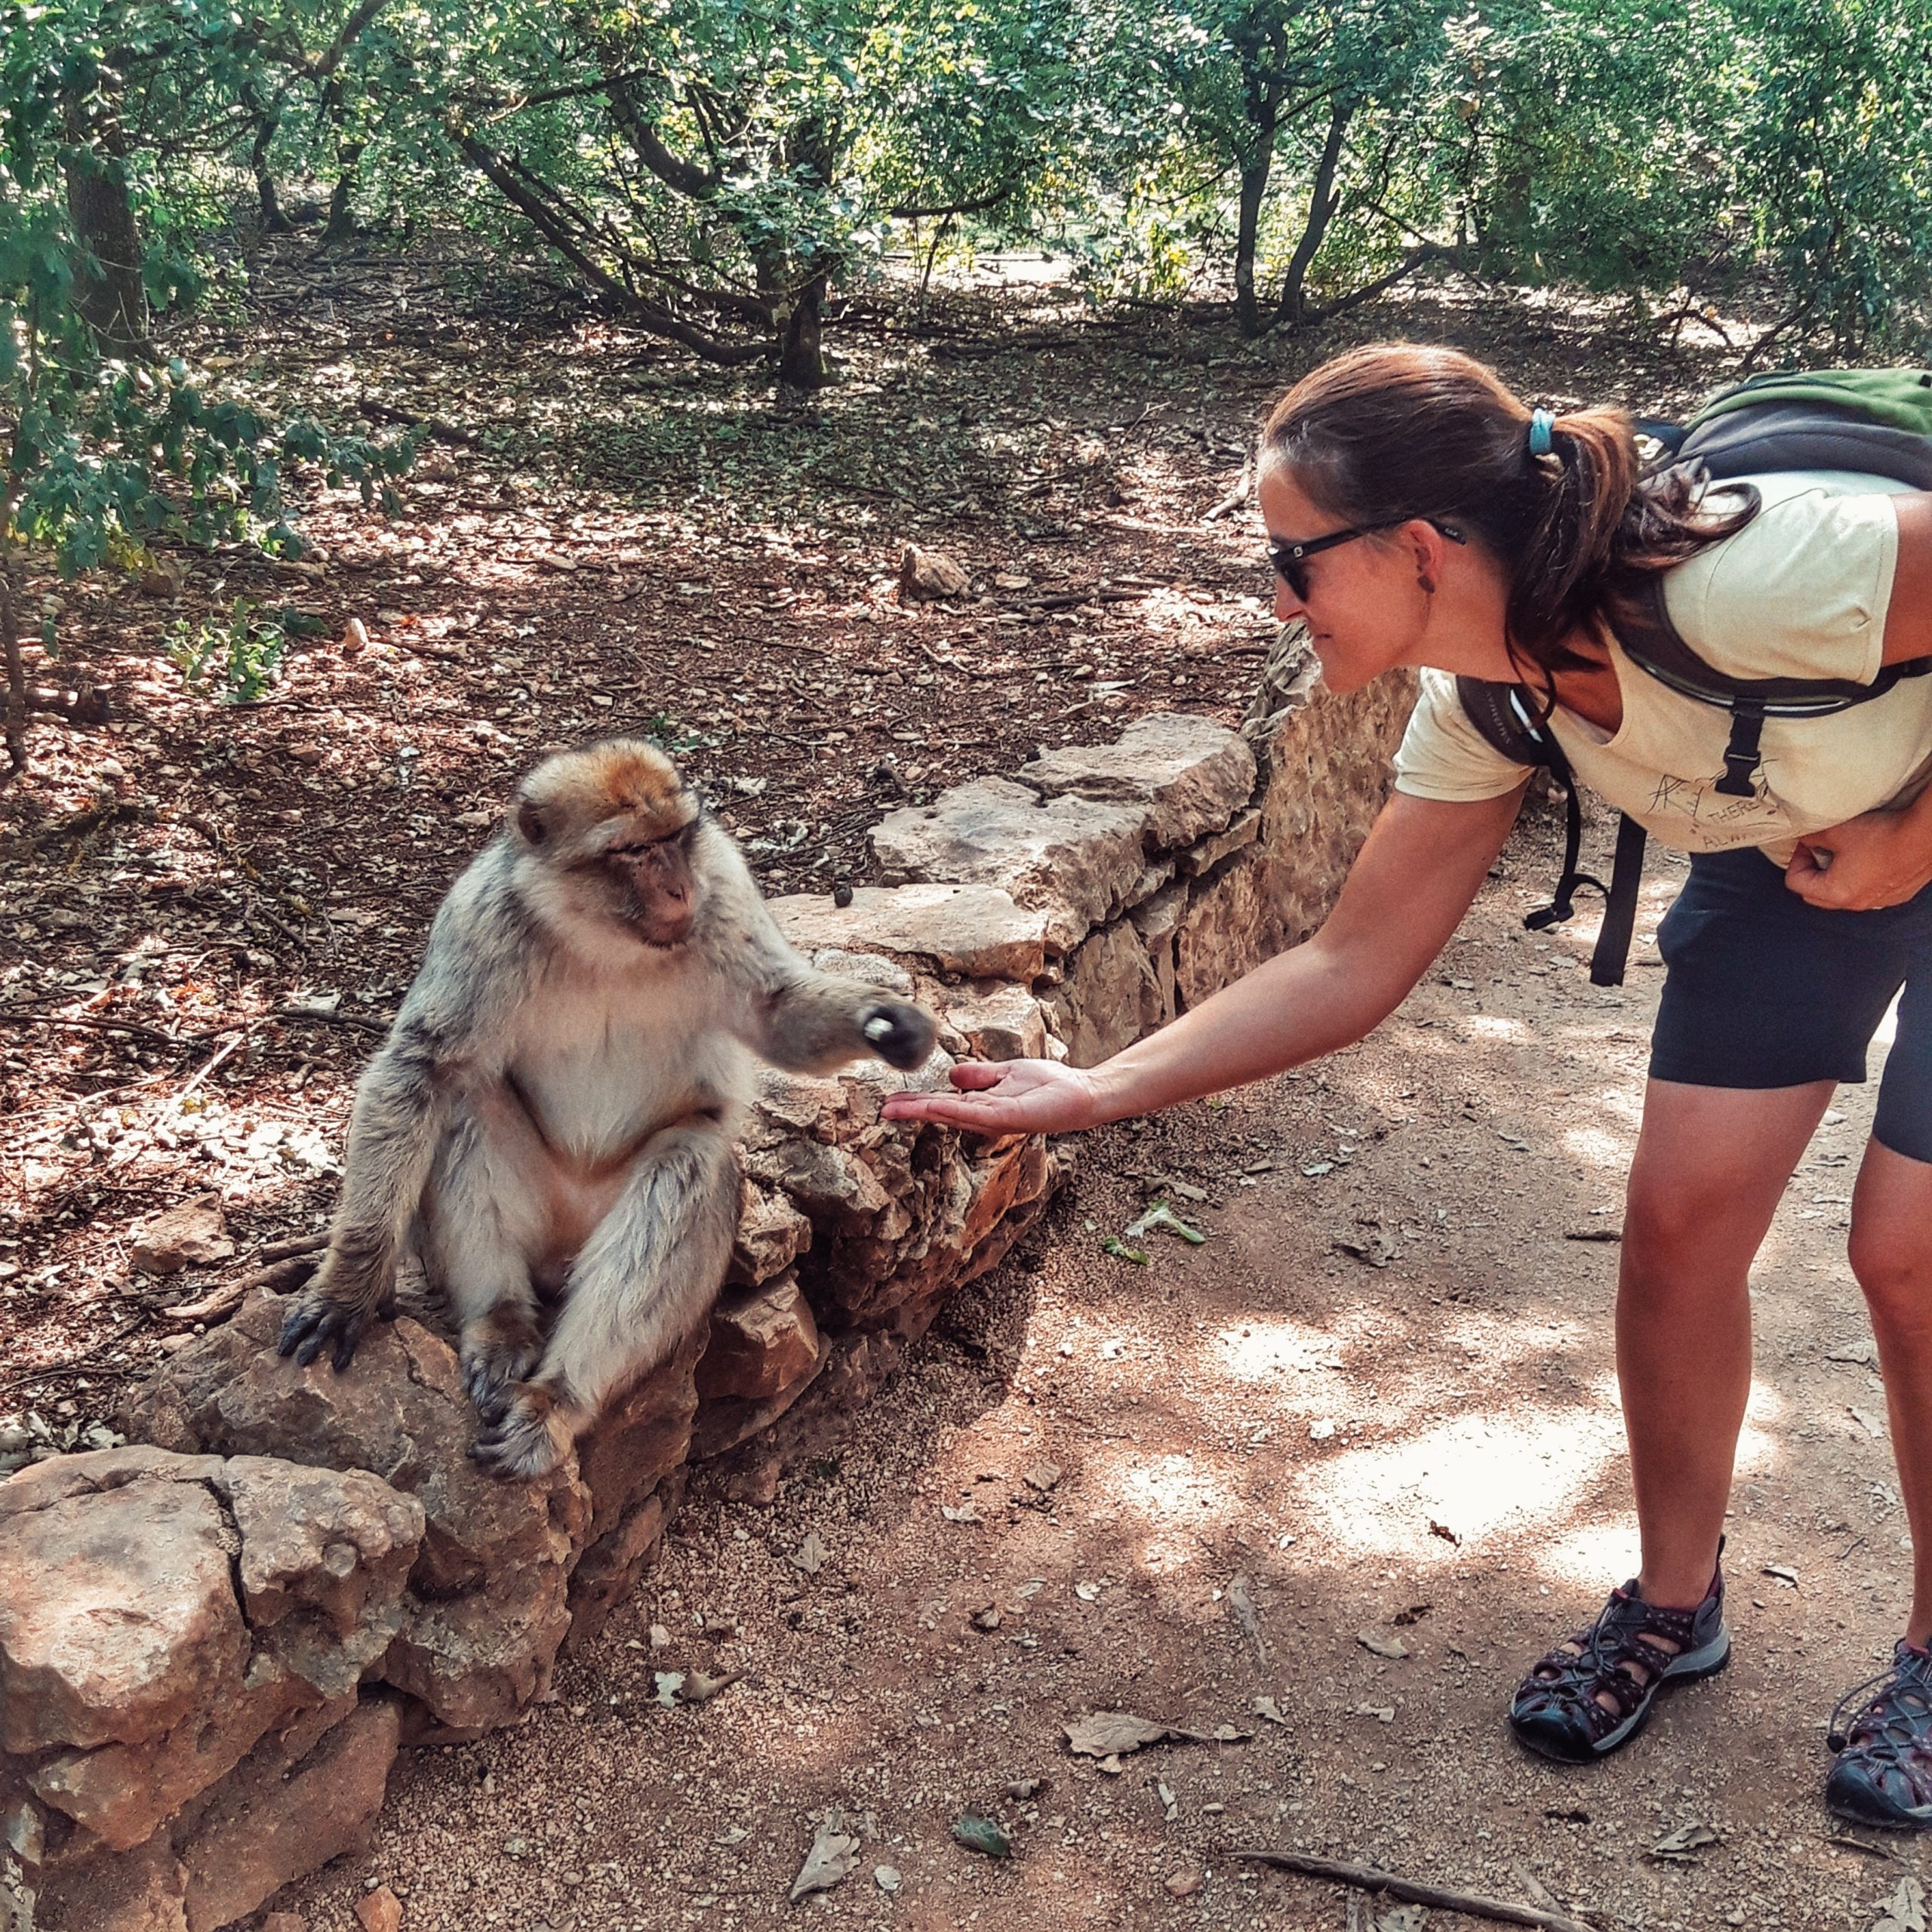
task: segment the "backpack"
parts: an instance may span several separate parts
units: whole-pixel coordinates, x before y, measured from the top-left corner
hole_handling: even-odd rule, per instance
[[[1893,370],[1782,372],[1755,377],[1712,396],[1682,425],[1638,418],[1638,429],[1663,445],[1667,466],[1699,464],[1712,481],[1784,471],[1825,469],[1871,475],[1932,491],[1932,371]],[[1884,666],[1869,685],[1832,678],[1734,678],[1706,663],[1680,637],[1668,614],[1663,572],[1651,577],[1635,620],[1620,624],[1617,640],[1632,663],[1679,694],[1729,712],[1733,722],[1715,790],[1730,796],[1753,796],[1764,719],[1832,715],[1885,694],[1903,677],[1932,672],[1932,659]],[[1552,904],[1526,916],[1524,926],[1537,931],[1571,917],[1574,891],[1586,885],[1603,894],[1606,912],[1589,968],[1593,984],[1621,985],[1633,928],[1645,839],[1642,826],[1621,814],[1610,884],[1578,870],[1582,814],[1574,776],[1531,692],[1521,685],[1458,676],[1457,694],[1471,722],[1490,744],[1515,762],[1548,770],[1566,793],[1565,856]]]

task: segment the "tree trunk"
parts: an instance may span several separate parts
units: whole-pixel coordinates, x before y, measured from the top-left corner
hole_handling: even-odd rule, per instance
[[[780,386],[810,391],[824,387],[831,380],[821,347],[823,303],[828,278],[823,273],[814,278],[798,294],[789,315],[780,325],[777,377]]]
[[[75,304],[104,352],[121,355],[137,351],[146,338],[147,314],[143,270],[144,251],[127,186],[124,139],[111,100],[69,100],[65,113],[66,133],[73,152],[63,168],[69,217],[78,245],[73,266]]]
[[[1256,337],[1265,331],[1254,289],[1259,217],[1267,187],[1272,158],[1272,135],[1263,135],[1256,162],[1241,170],[1238,222],[1235,266],[1235,304],[1238,323],[1244,337]]]
[[[290,232],[292,225],[281,209],[274,176],[269,160],[269,152],[278,128],[278,116],[265,111],[258,116],[256,136],[251,149],[251,165],[257,192],[263,233],[273,235]]]
[[[1341,195],[1333,186],[1352,110],[1337,103],[1331,106],[1330,125],[1312,184],[1307,222],[1285,275],[1278,310],[1278,320],[1291,327],[1300,326],[1306,316],[1306,282],[1307,273],[1320,249],[1333,217],[1340,206]]]
[[[5,554],[5,546],[0,547],[0,661],[3,661],[7,685],[4,706],[4,734],[9,758],[8,778],[23,770],[27,761],[25,736],[28,702],[23,666],[20,653],[16,601],[14,592],[11,558]],[[8,503],[5,513],[11,518],[11,503]]]

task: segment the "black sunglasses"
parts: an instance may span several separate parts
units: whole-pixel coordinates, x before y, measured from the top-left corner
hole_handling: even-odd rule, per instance
[[[1365,536],[1395,527],[1411,520],[1426,521],[1448,541],[1463,545],[1468,540],[1457,528],[1430,518],[1413,519],[1404,517],[1347,528],[1303,541],[1279,541],[1269,543],[1268,552],[1272,567],[1298,601],[1306,602],[1310,589],[1306,560],[1315,555]]]

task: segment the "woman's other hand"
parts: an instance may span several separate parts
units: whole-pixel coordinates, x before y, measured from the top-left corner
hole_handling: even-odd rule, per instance
[[[1903,903],[1932,882],[1932,814],[1926,808],[1930,792],[1904,810],[1878,810],[1801,838],[1786,869],[1786,884],[1808,903],[1825,909],[1868,910]]]
[[[955,1093],[896,1094],[886,1100],[882,1114],[890,1119],[936,1121],[986,1136],[1066,1133],[1091,1128],[1105,1119],[1095,1079],[1091,1072],[1044,1060],[1020,1060],[1000,1063],[961,1063],[949,1075]]]

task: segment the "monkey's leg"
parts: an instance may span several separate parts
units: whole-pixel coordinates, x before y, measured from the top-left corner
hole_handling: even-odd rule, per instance
[[[564,1305],[535,1377],[512,1392],[507,1415],[478,1438],[472,1454],[492,1472],[509,1478],[539,1476],[557,1464],[607,1400],[665,1358],[703,1313],[721,1283],[738,1216],[740,1196],[734,1149],[722,1123],[709,1118],[686,1121],[654,1135],[639,1152],[615,1204],[589,1238],[571,1269]]]
[[[548,1238],[546,1186],[550,1152],[513,1100],[486,1097],[464,1112],[442,1146],[424,1201],[424,1258],[433,1281],[447,1295],[460,1327],[460,1357],[467,1393],[485,1423],[500,1421],[509,1407],[509,1386],[525,1378],[541,1355],[543,1343],[531,1277],[532,1262],[544,1252]]]

